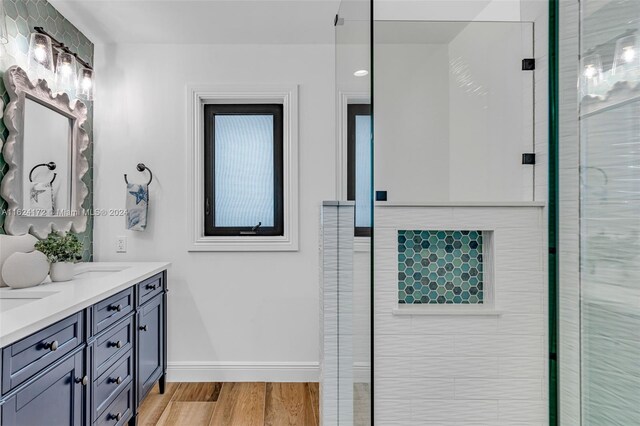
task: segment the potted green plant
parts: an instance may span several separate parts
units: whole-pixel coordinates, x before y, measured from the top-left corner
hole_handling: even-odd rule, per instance
[[[46,239],[38,241],[35,245],[36,250],[40,251],[46,255],[50,263],[50,276],[52,281],[57,282],[68,281],[72,279],[74,274],[74,264],[81,259],[82,244],[78,239],[76,235],[70,232],[65,233],[51,232]]]

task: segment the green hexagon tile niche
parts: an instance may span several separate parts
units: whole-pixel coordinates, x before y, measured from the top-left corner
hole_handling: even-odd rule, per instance
[[[481,231],[456,230],[452,231],[435,230],[399,230],[398,235],[398,303],[403,304],[483,304],[483,236]]]
[[[41,26],[57,39],[69,47],[88,63],[93,64],[94,45],[89,39],[66,19],[48,2],[44,0],[1,0],[4,5],[7,17],[6,21],[9,41],[6,45],[0,45],[0,75],[11,65],[18,65],[26,69],[29,39],[30,34],[35,26]],[[89,194],[83,205],[87,211],[91,211],[93,204],[93,107],[92,103],[88,102],[88,119],[85,126],[90,138],[90,145],[86,152],[90,167],[88,172],[83,179],[89,189]],[[86,231],[79,235],[84,247],[83,260],[88,261],[92,260],[93,246],[93,218],[89,216]],[[4,221],[7,205],[6,200],[0,199],[0,233],[4,233]],[[6,106],[9,101],[8,95],[2,80],[0,78],[0,94]],[[0,153],[0,181],[9,168]],[[8,135],[8,130],[0,119],[0,135],[3,143]]]

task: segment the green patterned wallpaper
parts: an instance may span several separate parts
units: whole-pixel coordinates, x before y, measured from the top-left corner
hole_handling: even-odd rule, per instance
[[[398,303],[403,304],[482,304],[484,300],[483,281],[483,236],[481,231],[455,230],[457,231],[402,230],[398,232]]]
[[[94,44],[88,39],[50,4],[45,0],[1,0],[4,5],[7,17],[6,21],[9,38],[8,44],[0,46],[0,74],[12,65],[18,65],[26,69],[27,54],[30,34],[35,26],[41,26],[57,39],[79,54],[81,58],[92,65]],[[93,203],[93,106],[91,102],[87,102],[88,110],[88,119],[85,125],[90,141],[86,154],[90,167],[84,179],[89,189],[89,195],[83,205],[86,211],[91,211]],[[91,260],[93,251],[93,218],[89,216],[86,231],[79,235],[85,250],[83,256],[85,261]],[[0,233],[4,233],[4,221],[7,204],[4,199],[0,199]],[[0,78],[0,94],[5,104],[9,103],[8,94]],[[0,179],[4,176],[8,167],[0,153]],[[8,134],[4,122],[0,119],[0,135],[3,143]]]

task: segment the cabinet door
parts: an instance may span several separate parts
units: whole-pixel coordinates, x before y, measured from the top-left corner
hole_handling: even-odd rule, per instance
[[[41,425],[72,426],[81,426],[83,422],[83,402],[86,392],[86,387],[83,383],[83,352],[78,352],[61,363],[45,372],[21,390],[8,399],[2,407],[2,426],[24,425],[37,426]]]
[[[137,368],[138,387],[137,398],[140,403],[163,373],[164,359],[164,295],[160,294],[150,301],[141,306],[139,310],[137,324],[138,328],[137,333],[137,345],[138,351]]]

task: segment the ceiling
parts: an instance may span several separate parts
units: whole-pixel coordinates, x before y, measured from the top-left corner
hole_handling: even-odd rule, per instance
[[[240,0],[225,1],[209,0],[49,0],[63,15],[96,44],[120,43],[187,44],[313,44],[334,42],[334,32],[333,21],[340,4],[340,0],[254,0],[250,1]]]

